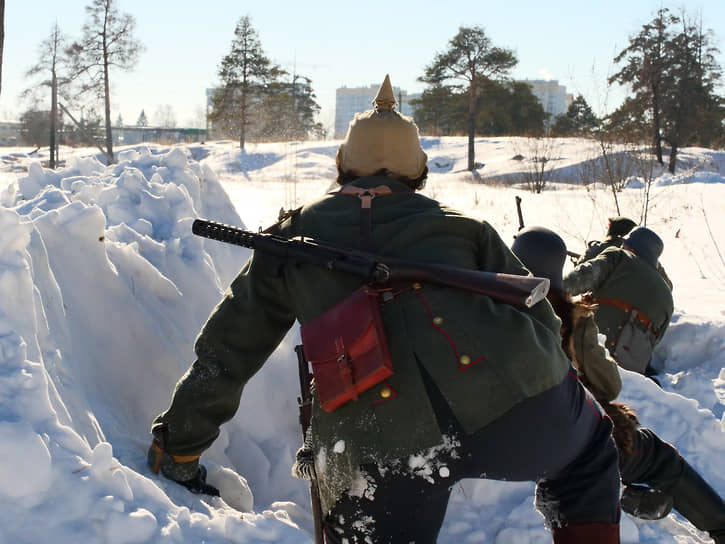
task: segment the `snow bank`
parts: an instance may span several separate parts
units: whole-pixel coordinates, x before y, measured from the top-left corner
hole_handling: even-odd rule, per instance
[[[193,359],[192,342],[204,320],[248,255],[248,251],[192,236],[190,223],[198,216],[226,223],[243,224],[213,172],[192,159],[184,149],[158,150],[141,147],[121,152],[119,163],[108,168],[92,157],[69,159],[67,168],[53,172],[31,162],[27,174],[4,193],[0,217],[0,457],[0,534],[15,543],[48,541],[116,543],[214,541],[298,541],[300,533],[283,506],[262,514],[251,513],[253,498],[246,481],[228,469],[214,466],[210,476],[231,500],[229,504],[218,498],[208,503],[150,475],[144,461],[151,419],[167,405],[174,384]],[[222,515],[234,507],[251,512],[247,515]],[[183,496],[176,504],[168,497]]]

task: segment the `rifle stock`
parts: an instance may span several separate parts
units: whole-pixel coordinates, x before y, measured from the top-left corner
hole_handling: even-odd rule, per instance
[[[278,257],[304,263],[317,265],[326,269],[353,274],[372,284],[383,284],[388,282],[409,281],[425,282],[467,290],[488,296],[495,300],[521,307],[531,307],[546,297],[549,287],[549,279],[491,272],[430,263],[417,263],[326,245],[309,238],[289,239],[263,233],[255,233],[223,224],[198,219],[193,222],[192,231],[196,235],[265,252]]]
[[[305,357],[302,345],[298,345],[294,348],[297,355],[300,386],[300,397],[298,398],[299,412],[299,420],[302,430],[302,435],[303,443],[306,443],[307,430],[311,423],[312,394],[310,389],[312,377],[306,357]],[[313,467],[313,477],[310,481],[310,494],[313,519],[315,544],[324,544],[323,515],[316,474]]]

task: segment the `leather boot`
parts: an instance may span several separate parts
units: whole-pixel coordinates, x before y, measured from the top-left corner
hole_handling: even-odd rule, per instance
[[[561,527],[555,527],[553,530],[553,540],[554,544],[620,544],[619,524],[595,523],[588,524],[572,524]]]
[[[677,481],[668,491],[674,498],[674,509],[691,522],[698,529],[708,532],[717,544],[725,544],[725,502],[718,494],[687,462],[683,461],[683,472]]]

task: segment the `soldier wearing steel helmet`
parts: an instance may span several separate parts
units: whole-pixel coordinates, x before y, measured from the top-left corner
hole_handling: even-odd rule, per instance
[[[644,374],[652,374],[650,363],[654,349],[667,331],[673,311],[673,300],[671,290],[657,270],[658,261],[664,247],[662,240],[654,231],[645,227],[637,227],[623,240],[622,247],[609,247],[596,257],[578,266],[563,279],[564,290],[571,295],[586,294],[591,302],[597,305],[596,320],[598,327],[607,338],[607,347],[619,364],[624,368]]]
[[[607,248],[612,247],[621,247],[627,234],[637,226],[636,222],[629,218],[624,216],[618,216],[609,218],[606,236],[602,241],[594,240],[590,241],[584,254],[576,261],[576,266],[594,258]],[[673,290],[673,284],[666,272],[664,267],[658,260],[657,265],[657,270],[671,291]]]
[[[590,260],[609,247],[621,247],[624,238],[636,225],[635,221],[623,216],[609,217],[607,230],[605,238],[601,241],[597,240],[588,241],[586,252],[576,261],[577,265]]]
[[[641,426],[635,412],[626,405],[615,401],[623,387],[617,364],[600,344],[598,338],[599,331],[594,319],[596,307],[582,300],[575,300],[563,290],[562,272],[567,252],[566,244],[559,235],[545,227],[530,227],[518,232],[511,250],[534,275],[548,278],[552,284],[547,297],[561,320],[562,347],[572,361],[581,380],[601,404],[615,424],[614,435],[618,447],[622,482],[625,486],[621,501],[622,509],[631,515],[645,519],[659,519],[667,515],[672,507],[701,530],[707,531],[717,544],[725,544],[725,502],[694,468],[683,458],[675,447],[664,441],[652,430]]]
[[[619,542],[619,476],[610,423],[588,392],[581,387],[560,344],[559,321],[546,301],[525,310],[470,291],[420,282],[390,285],[377,304],[392,365],[392,374],[358,392],[350,378],[348,353],[342,353],[332,368],[356,395],[334,408],[321,386],[330,376],[305,343],[305,351],[316,369],[311,424],[294,473],[316,477],[321,499],[326,543],[436,543],[453,485],[464,477],[538,482],[536,504],[550,526],[555,543],[594,542],[605,544]],[[427,162],[414,121],[397,112],[390,80],[386,77],[371,109],[355,116],[336,156],[340,188],[303,207],[277,225],[276,234],[283,237],[303,235],[335,246],[366,250],[410,261],[441,263],[469,269],[528,275],[490,224],[475,220],[418,193],[427,178]],[[296,266],[256,250],[206,323],[196,342],[197,360],[176,387],[169,409],[154,419],[149,463],[166,477],[204,493],[199,457],[218,435],[219,425],[235,414],[243,388],[298,319],[304,332],[322,321],[331,329],[315,337],[334,354],[339,347],[333,328],[345,326],[357,317],[341,311],[336,321],[325,321],[330,312],[343,307],[362,287],[359,278],[310,266]],[[375,338],[366,332],[359,338]]]

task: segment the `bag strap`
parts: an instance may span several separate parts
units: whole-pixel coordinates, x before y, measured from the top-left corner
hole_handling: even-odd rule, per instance
[[[631,304],[616,298],[601,297],[599,298],[593,298],[592,302],[596,304],[602,304],[615,307],[633,315],[645,328],[653,333],[657,338],[660,334],[655,331],[651,319]]]

